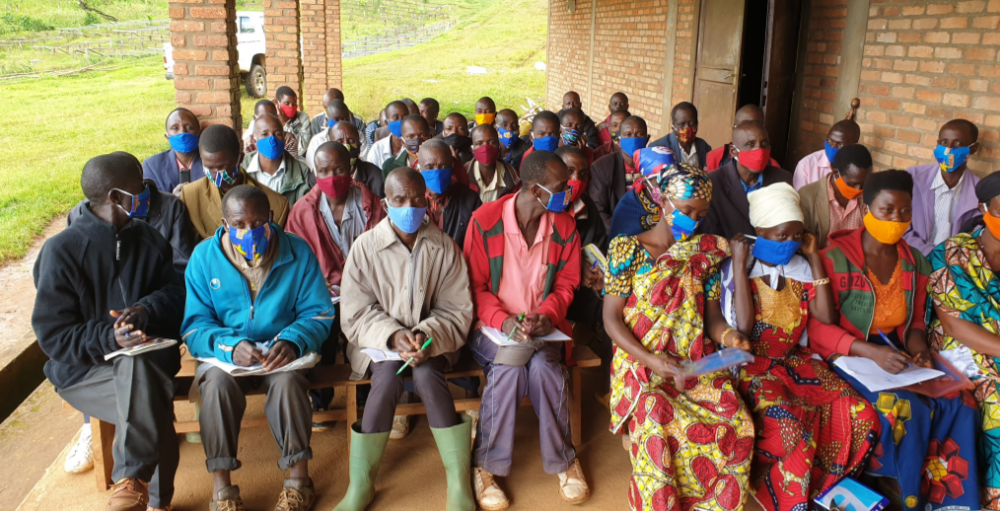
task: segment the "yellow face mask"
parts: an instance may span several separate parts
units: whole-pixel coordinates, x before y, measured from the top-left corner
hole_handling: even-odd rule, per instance
[[[482,114],[475,114],[475,120],[478,125],[493,125],[496,115],[495,113],[484,113]]]
[[[863,218],[864,225],[868,231],[875,239],[881,243],[889,245],[894,245],[899,241],[910,226],[910,222],[898,222],[881,220],[874,217],[870,211]]]

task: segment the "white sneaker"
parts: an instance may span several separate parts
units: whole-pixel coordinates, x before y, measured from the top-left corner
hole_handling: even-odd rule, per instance
[[[493,475],[478,467],[476,467],[473,474],[475,495],[481,509],[485,511],[501,511],[509,508],[509,501],[503,490],[499,488],[494,479]]]
[[[479,410],[469,410],[464,413],[471,418],[471,437],[474,442],[476,437],[477,427],[479,419]]]
[[[398,415],[393,418],[392,427],[389,438],[397,440],[405,437],[408,435],[409,429],[408,417],[403,415]]]
[[[92,444],[92,432],[91,425],[88,423],[81,428],[79,439],[68,454],[65,460],[64,469],[68,473],[82,473],[94,467],[94,460]]]
[[[583,502],[590,497],[590,491],[577,458],[570,467],[567,471],[558,474],[559,480],[559,492],[563,500],[571,504],[578,504]]]

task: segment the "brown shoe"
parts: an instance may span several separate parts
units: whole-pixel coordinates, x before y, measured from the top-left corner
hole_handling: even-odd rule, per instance
[[[481,509],[485,511],[502,511],[507,509],[510,504],[508,499],[504,492],[496,483],[493,475],[479,467],[475,467],[473,474],[473,483],[476,499]]]
[[[209,504],[211,511],[245,511],[239,492],[239,487],[234,485],[223,488],[215,496],[215,500]]]
[[[286,478],[284,482],[284,486],[274,511],[309,511],[312,507],[316,498],[315,492],[311,478]]]
[[[146,511],[148,500],[148,492],[147,483],[135,478],[123,478],[114,485],[112,494],[108,502],[107,511]]]
[[[559,480],[559,493],[563,500],[571,504],[578,504],[587,500],[590,495],[590,490],[585,478],[578,457],[569,468],[565,472],[558,474]]]

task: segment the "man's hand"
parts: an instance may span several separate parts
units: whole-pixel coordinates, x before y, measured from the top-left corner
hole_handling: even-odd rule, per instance
[[[416,359],[411,365],[417,364],[424,359],[418,357],[418,352],[421,345],[417,341],[417,334],[409,330],[401,329],[394,333],[392,339],[392,347],[404,361],[412,358]]]
[[[909,356],[888,346],[876,346],[877,351],[875,355],[872,359],[883,369],[892,374],[897,374],[906,368],[912,361]]]
[[[665,354],[654,355],[654,364],[651,365],[650,369],[655,374],[667,380],[673,380],[676,389],[682,392],[684,391],[684,383],[685,379],[680,371],[681,367],[673,358]]]
[[[530,337],[541,337],[550,334],[554,329],[551,320],[548,316],[536,314],[527,317],[526,320],[530,326]]]
[[[421,351],[419,350],[427,340],[426,334],[420,332],[415,334],[415,353],[412,357],[411,367],[417,366],[425,361],[429,358],[430,349]]]
[[[803,254],[807,256],[812,255],[818,253],[818,237],[808,232],[804,232],[802,236],[802,244],[800,249]]]
[[[146,335],[142,330],[147,326],[149,314],[145,307],[141,305],[133,306],[119,311],[109,311],[109,314],[116,319],[113,327],[116,343],[123,348],[128,348],[146,341]]]
[[[232,357],[233,363],[238,366],[247,367],[263,360],[263,356],[260,350],[257,349],[255,343],[248,340],[243,340],[237,344],[233,352]]]
[[[734,267],[745,268],[749,257],[752,251],[752,245],[749,239],[745,237],[743,233],[739,233],[730,241],[730,248],[732,255]]]
[[[584,263],[583,268],[582,284],[586,287],[588,287],[599,293],[603,291],[604,283],[604,272],[598,267],[594,267],[593,269]]]
[[[172,191],[172,195],[179,198],[181,197],[181,192],[182,188],[188,183],[179,183]]]
[[[530,326],[525,322],[520,322],[516,316],[510,316],[503,321],[501,330],[513,340],[517,342],[523,342],[530,339]]]
[[[289,342],[284,340],[279,340],[268,350],[266,355],[261,356],[261,362],[265,370],[270,372],[280,368],[292,362],[297,358],[295,350]]]

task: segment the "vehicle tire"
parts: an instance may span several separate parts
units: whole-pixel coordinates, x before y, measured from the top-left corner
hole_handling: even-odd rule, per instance
[[[258,64],[251,65],[251,69],[245,78],[245,86],[248,95],[254,98],[261,98],[265,96],[267,91],[266,78],[266,73],[264,68]]]

